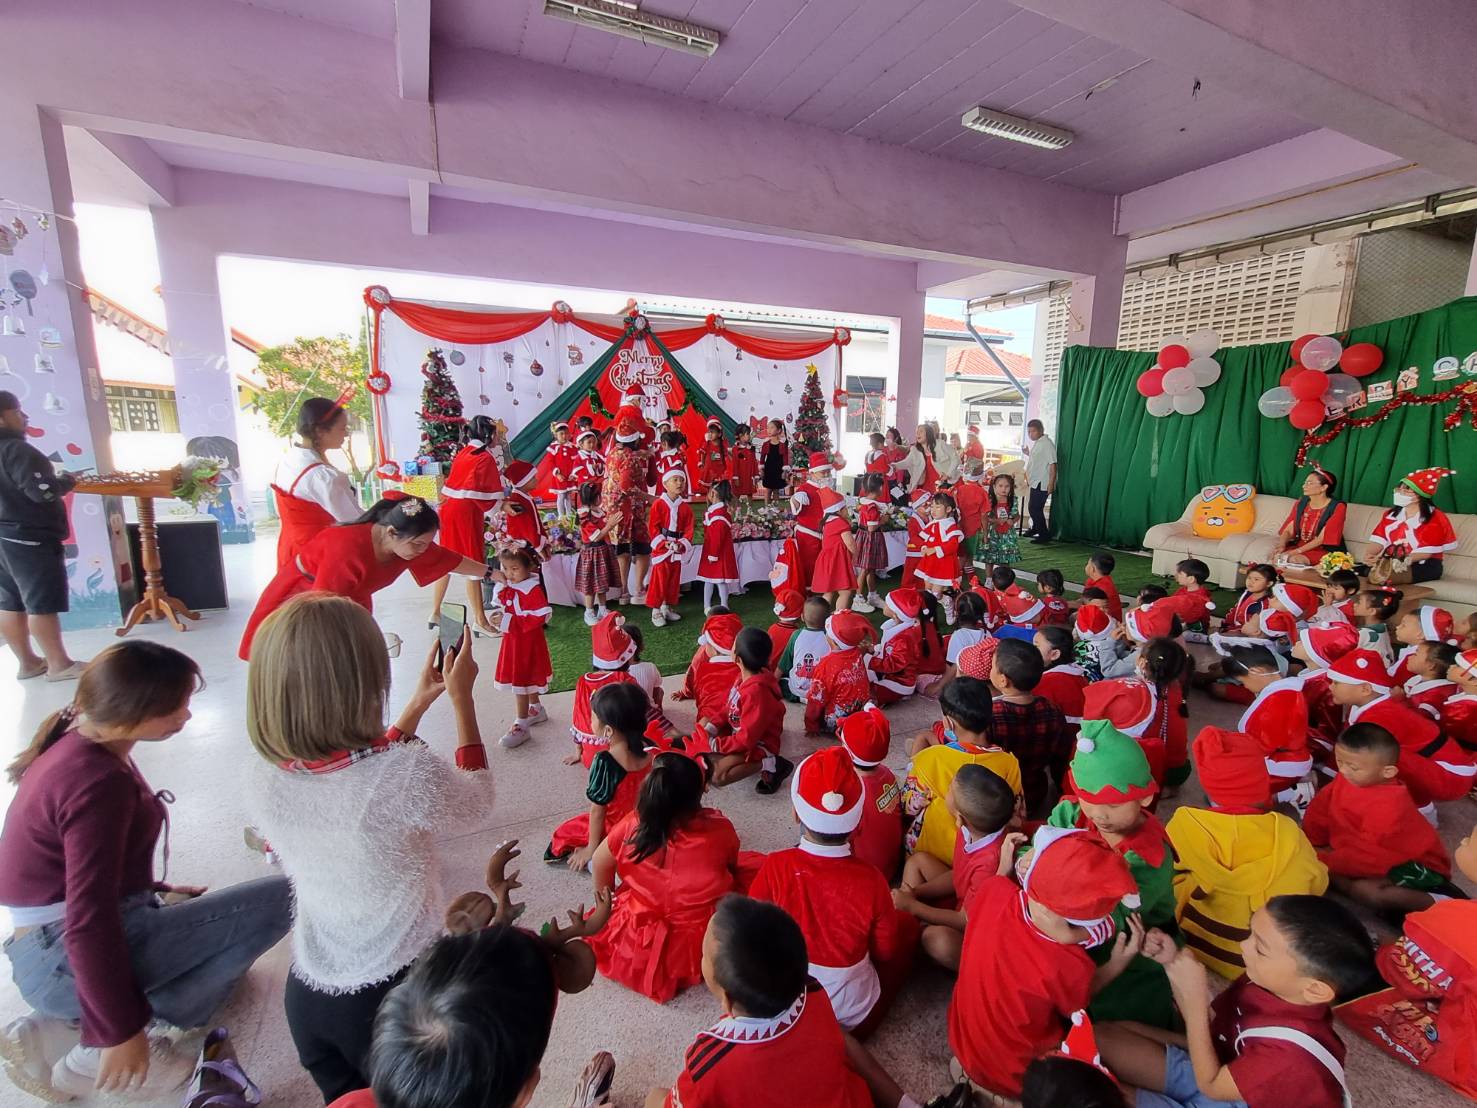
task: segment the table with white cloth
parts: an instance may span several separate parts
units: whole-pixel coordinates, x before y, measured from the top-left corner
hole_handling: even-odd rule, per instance
[[[735,541],[734,545],[740,582],[746,585],[753,582],[766,582],[783,546],[782,540],[751,539]],[[544,562],[542,568],[546,593],[552,605],[583,606],[583,599],[576,594],[574,585],[578,558],[576,553],[549,556]],[[902,565],[907,539],[906,531],[884,532],[888,568],[893,569]],[[701,561],[701,543],[688,551],[683,560],[681,580],[684,584],[697,580]],[[633,565],[629,584],[634,585],[636,572]]]

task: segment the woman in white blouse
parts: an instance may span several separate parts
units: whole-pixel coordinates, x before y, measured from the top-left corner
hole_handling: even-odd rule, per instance
[[[301,405],[297,420],[298,441],[279,462],[271,485],[281,523],[278,545],[278,569],[290,561],[310,539],[326,527],[355,520],[364,511],[347,475],[326,461],[326,452],[341,447],[347,437],[348,413],[338,402],[324,398],[310,398]]]

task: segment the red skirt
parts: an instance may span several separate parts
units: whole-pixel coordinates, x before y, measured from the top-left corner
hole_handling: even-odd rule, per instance
[[[959,580],[959,562],[957,556],[942,556],[930,554],[924,556],[919,560],[915,570],[916,578],[923,584],[933,587],[957,587]]]
[[[869,572],[880,572],[886,570],[888,561],[885,535],[884,531],[863,529],[857,532],[857,552],[855,562],[855,567],[858,574]]]
[[[822,593],[856,589],[856,581],[851,556],[844,545],[838,542],[823,546],[816,560],[810,584],[811,592]]]
[[[738,583],[739,574],[734,546],[731,540],[721,544],[705,542],[703,546],[697,575],[699,580],[721,583]]]
[[[552,678],[552,666],[543,627],[530,630],[510,630],[503,634],[495,667],[494,682],[496,688],[511,691],[518,694],[533,694],[545,692]]]
[[[487,554],[485,509],[493,502],[459,497],[445,498],[438,508],[440,531],[437,540],[439,544],[475,561],[485,562]]]
[[[622,588],[618,562],[613,545],[607,542],[585,543],[578,556],[575,579],[575,592],[581,596],[592,596],[599,600],[603,599],[608,592]]]

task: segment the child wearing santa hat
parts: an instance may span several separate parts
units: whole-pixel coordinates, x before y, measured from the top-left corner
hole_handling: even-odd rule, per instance
[[[958,588],[959,580],[959,548],[964,536],[955,518],[957,509],[953,497],[940,491],[934,495],[928,509],[929,521],[923,528],[919,538],[922,555],[915,569],[915,580],[936,596],[942,596],[947,592]]]
[[[1117,632],[1117,645],[1118,657],[1103,668],[1103,677],[1108,678],[1131,676],[1138,671],[1138,651],[1145,644],[1153,640],[1167,638],[1176,639],[1183,633],[1183,625],[1177,610],[1166,598],[1143,602],[1125,612],[1122,626]]]
[[[773,610],[777,618],[768,631],[772,644],[770,669],[775,670],[790,641],[799,629],[806,599],[800,591],[793,589],[782,589],[775,593]]]
[[[575,509],[575,495],[579,486],[577,470],[580,463],[580,450],[570,439],[570,428],[568,422],[560,420],[550,424],[552,440],[546,448],[545,459],[549,467],[551,491],[555,494],[557,515],[569,515]]]
[[[548,720],[548,714],[540,699],[552,679],[552,667],[546,639],[546,628],[553,612],[537,572],[537,563],[531,551],[523,547],[514,547],[500,553],[500,579],[494,596],[498,610],[494,622],[502,637],[494,674],[495,688],[513,691],[516,710],[515,721],[499,742],[505,749],[517,748],[529,738],[531,726]]]
[[[867,667],[873,686],[872,699],[884,707],[913,695],[916,689],[920,658],[924,647],[924,635],[920,621],[925,609],[924,597],[917,588],[899,586],[884,597],[884,609],[889,617],[882,625],[878,647],[867,660]]]
[[[1456,694],[1448,698],[1442,708],[1440,724],[1444,735],[1455,741],[1468,753],[1477,752],[1477,649],[1468,649],[1459,654],[1448,671],[1448,677],[1458,686]]]
[[[1308,748],[1318,767],[1330,763],[1335,740],[1343,725],[1343,709],[1333,700],[1328,667],[1358,646],[1358,631],[1354,625],[1341,621],[1327,624],[1310,625],[1302,630],[1291,652],[1293,658],[1303,662],[1306,667],[1299,675],[1302,679],[1301,691],[1308,708]]]
[[[768,575],[772,592],[777,596],[784,589],[789,588],[804,592],[808,582],[800,577],[798,566],[800,557],[798,541],[792,535],[783,541],[774,565]]]
[[[588,770],[594,758],[607,744],[604,738],[595,733],[591,713],[591,700],[600,689],[615,684],[636,683],[627,670],[638,651],[637,645],[625,628],[625,618],[618,612],[610,612],[596,624],[592,631],[592,660],[596,670],[584,674],[577,680],[571,717],[570,732],[575,744],[575,752],[563,760],[566,765],[582,764]]]
[[[1083,602],[1077,610],[1072,627],[1073,636],[1079,646],[1078,659],[1090,683],[1104,679],[1104,669],[1112,667],[1118,660],[1115,632],[1119,624],[1108,614],[1106,596],[1100,590],[1090,587],[1083,590]],[[1088,596],[1091,591],[1098,596]]]
[[[825,597],[835,610],[846,610],[851,607],[857,584],[854,566],[856,554],[856,541],[853,534],[845,495],[824,486],[818,493],[823,514],[822,538],[809,583],[809,591]]]
[[[1253,695],[1253,699],[1240,718],[1235,729],[1251,735],[1263,747],[1275,800],[1289,804],[1299,812],[1305,810],[1313,795],[1312,771],[1313,757],[1308,744],[1308,704],[1303,692],[1303,677],[1287,674],[1287,659],[1265,646],[1254,643],[1230,648],[1223,664],[1223,671]]]
[[[690,663],[681,686],[673,698],[679,700],[695,700],[696,727],[711,736],[727,733],[729,692],[740,677],[734,652],[737,637],[742,628],[742,620],[724,608],[706,619],[698,639],[698,648]]]
[[[1400,647],[1391,673],[1398,685],[1405,686],[1412,676],[1411,659],[1423,643],[1430,642],[1459,644],[1460,639],[1455,630],[1455,621],[1449,611],[1433,605],[1424,605],[1401,616],[1394,627],[1394,640]]]
[[[929,522],[927,511],[933,494],[919,487],[908,494],[905,509],[907,537],[905,548],[903,567],[899,583],[901,587],[915,586],[917,569],[923,557],[923,533]]]
[[[1060,1049],[1035,1060],[1026,1070],[1021,1098],[1022,1108],[1062,1108],[1065,1104],[1078,1108],[1129,1108],[1124,1091],[1102,1063],[1092,1024],[1085,1010],[1071,1015],[1071,1023]]]
[[[873,1029],[884,1015],[907,970],[917,938],[916,921],[894,908],[887,881],[875,867],[852,856],[850,838],[860,821],[865,798],[863,784],[843,746],[823,748],[800,763],[791,780],[791,797],[802,835],[800,846],[768,854],[750,888],[752,897],[777,904],[799,923],[808,950],[810,974],[826,989],[840,1026],[861,1036]]]
[[[545,543],[545,535],[538,504],[528,490],[537,476],[537,468],[524,461],[516,459],[509,462],[502,472],[506,494],[500,504],[500,529],[504,544],[508,546],[520,546],[528,550],[538,560]]]
[[[814,672],[820,663],[834,648],[826,632],[826,624],[831,615],[831,607],[824,597],[812,596],[803,601],[800,608],[801,626],[791,634],[776,663],[776,672],[781,684],[781,691],[786,700],[795,703],[805,703]],[[793,611],[793,603],[787,610]]]
[[[652,625],[658,627],[681,620],[681,616],[674,610],[679,598],[683,560],[692,543],[695,527],[693,512],[688,504],[685,471],[673,469],[663,477],[663,493],[652,503],[648,524],[651,537],[651,556],[645,602],[651,613]]]
[[[732,533],[732,522],[730,514],[731,487],[726,479],[719,477],[708,486],[706,494],[709,505],[704,514],[705,532],[697,576],[703,583],[703,604],[705,613],[710,613],[716,606],[728,606],[730,590],[739,584],[739,574]]]
[[[1193,760],[1210,808],[1179,807],[1164,828],[1178,860],[1174,878],[1177,918],[1185,944],[1205,966],[1228,978],[1238,978],[1246,968],[1241,945],[1249,939],[1251,916],[1275,895],[1321,895],[1328,886],[1328,872],[1296,821],[1284,814],[1269,810],[1271,785],[1263,749],[1255,739],[1242,732],[1206,726],[1193,743]]]
[[[1031,1061],[1060,1043],[1065,1022],[1135,958],[1144,939],[1141,926],[1132,936],[1120,935],[1105,966],[1097,967],[1086,950],[1112,939],[1112,914],[1120,902],[1136,896],[1133,878],[1121,856],[1104,842],[1081,831],[1042,827],[1035,834],[1030,853],[1019,866],[1023,888],[1007,877],[988,877],[980,883],[971,903],[961,954],[958,980],[949,1005],[948,1038],[954,1057],[953,1074],[989,1097],[1019,1098],[1024,1074]]]
[[[863,708],[873,697],[874,690],[867,667],[867,653],[877,632],[864,617],[857,613],[842,611],[826,617],[823,627],[827,651],[812,665],[805,695],[805,730],[807,734],[818,735],[834,731],[841,720]],[[807,630],[796,635],[809,633],[810,608],[807,604]]]
[[[837,733],[863,783],[864,799],[861,820],[851,840],[854,856],[873,866],[890,882],[896,877],[901,862],[903,834],[901,794],[895,775],[884,763],[890,748],[891,727],[887,717],[876,705],[868,702],[861,710],[851,713],[840,721]]]
[[[684,495],[691,493],[694,487],[688,464],[687,440],[685,435],[666,424],[657,425],[660,433],[661,449],[655,460],[655,465],[659,487],[666,488],[666,477],[672,473],[680,473],[683,479]]]
[[[780,755],[785,708],[776,677],[769,667],[771,643],[768,635],[756,628],[742,628],[735,639],[734,655],[738,670],[737,678],[728,693],[726,731],[712,736],[706,748],[713,753],[707,758],[710,784],[720,787],[735,783],[760,772],[761,793],[772,794],[793,769],[793,764]],[[700,745],[688,751],[705,749]]]
[[[797,487],[790,498],[790,507],[794,517],[794,535],[798,548],[798,582],[809,585],[822,547],[825,502],[821,489],[828,487],[834,470],[830,455],[817,451],[810,455],[806,480]]]
[[[577,439],[578,460],[575,466],[573,475],[577,486],[592,482],[598,485],[602,483],[606,472],[606,463],[600,451],[600,434],[591,427],[580,428]]]

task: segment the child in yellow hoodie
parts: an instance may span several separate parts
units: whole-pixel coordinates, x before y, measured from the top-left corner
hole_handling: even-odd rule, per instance
[[[1211,809],[1181,807],[1170,818],[1165,828],[1177,856],[1174,881],[1178,919],[1185,943],[1204,965],[1231,980],[1245,971],[1240,945],[1250,934],[1251,915],[1276,895],[1322,895],[1328,886],[1328,872],[1298,824],[1285,815],[1268,810],[1270,781],[1262,750],[1250,735],[1206,726],[1193,741],[1193,758]]]

